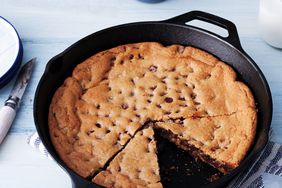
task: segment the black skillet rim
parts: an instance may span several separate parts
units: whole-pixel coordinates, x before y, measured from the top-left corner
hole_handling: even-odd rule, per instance
[[[261,78],[262,82],[263,83],[269,98],[268,99],[270,109],[269,110],[269,116],[267,120],[267,126],[263,127],[264,133],[264,138],[262,144],[261,142],[261,147],[254,151],[253,152],[254,148],[250,148],[249,154],[247,155],[239,166],[228,174],[224,175],[225,179],[229,179],[229,180],[240,172],[240,170],[244,169],[243,165],[248,165],[246,164],[254,161],[254,160],[263,149],[268,141],[268,134],[272,118],[273,105],[272,100],[270,89],[266,79],[262,72],[257,65],[243,49],[240,44],[239,38],[235,39],[239,43],[233,43],[233,41],[228,41],[224,38],[212,32],[196,27],[173,22],[174,18],[162,21],[157,21],[139,22],[124,24],[104,29],[89,35],[79,40],[73,44],[65,50],[59,54],[50,59],[46,66],[45,70],[39,82],[35,93],[34,106],[34,120],[39,137],[42,138],[43,136],[41,132],[41,129],[38,124],[39,121],[37,115],[37,109],[38,95],[46,77],[49,71],[51,64],[57,59],[62,57],[82,42],[102,33],[111,31],[121,27],[126,27],[135,25],[150,24],[158,24],[172,26],[182,27],[192,29],[215,38],[220,41],[225,43],[234,49],[244,57],[253,67],[258,73]],[[58,157],[56,153],[50,152],[49,145],[46,140],[42,139],[43,144],[54,159],[71,177],[72,181],[80,179],[84,180],[89,182],[75,173],[75,172],[65,165],[63,161]],[[209,14],[204,12],[198,11],[193,11],[185,14],[194,13],[200,13]],[[220,185],[220,179],[214,182]]]

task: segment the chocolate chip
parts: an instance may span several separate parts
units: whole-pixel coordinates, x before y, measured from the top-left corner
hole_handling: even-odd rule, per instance
[[[122,106],[123,109],[127,109],[128,107],[129,106],[125,103],[123,103]]]
[[[86,134],[89,136],[95,131],[93,130],[89,130],[91,131],[87,131]]]
[[[167,115],[171,114],[171,112],[167,111],[164,113]]]
[[[219,142],[223,143],[225,140],[225,138],[221,138],[220,137]]]
[[[180,99],[178,100],[185,101],[185,97],[182,96],[178,98]]]
[[[198,96],[194,93],[192,93],[191,96],[192,99],[194,99]]]
[[[185,123],[184,122],[184,118],[180,118],[178,123],[181,124]]]
[[[83,89],[82,92],[84,95],[87,91],[87,89]]]
[[[146,154],[147,153],[151,152],[150,151],[148,147],[146,148],[145,149]]]
[[[195,105],[200,105],[202,103],[195,101],[197,102],[194,102]]]
[[[178,46],[177,49],[178,53],[181,53],[181,55],[184,51],[186,49],[182,46]]]
[[[156,107],[161,108],[161,105],[159,104],[157,104]]]
[[[112,62],[113,64],[116,59],[116,57],[112,57],[110,60],[111,64]]]
[[[150,90],[154,91],[157,87],[158,86],[153,86],[149,88]]]
[[[129,58],[131,61],[134,57],[134,55],[130,54]]]
[[[95,123],[96,127],[101,128],[101,124],[97,123],[96,124]]]
[[[171,103],[173,102],[173,99],[169,97],[166,97],[164,100],[166,101],[164,102]]]
[[[144,57],[140,54],[138,54],[138,59],[144,59]]]
[[[152,64],[149,68],[150,71],[152,72],[156,72],[157,71],[157,67],[153,65]]]

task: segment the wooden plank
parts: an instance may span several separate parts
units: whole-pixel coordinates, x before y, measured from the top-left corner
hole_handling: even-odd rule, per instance
[[[216,14],[230,20],[234,21],[242,32],[241,35],[257,35],[257,29],[255,29],[258,3],[256,0],[244,1],[229,1],[227,4],[224,0],[204,1],[170,0],[159,4],[150,4],[142,3],[136,0],[121,0],[102,1],[96,0],[79,3],[74,0],[65,1],[53,0],[44,1],[20,0],[15,1],[5,0],[0,9],[1,14],[15,24],[22,37],[27,40],[41,39],[45,41],[49,38],[57,39],[74,38],[79,38],[93,32],[110,26],[131,22],[151,20],[163,20],[193,10],[201,10]],[[12,15],[10,10],[14,10]]]
[[[26,144],[27,134],[12,134],[7,137],[4,142],[0,147],[0,187],[3,188],[21,188],[44,187],[48,188],[53,187],[71,187],[71,183],[69,178],[66,174],[54,161],[49,159],[42,155]]]

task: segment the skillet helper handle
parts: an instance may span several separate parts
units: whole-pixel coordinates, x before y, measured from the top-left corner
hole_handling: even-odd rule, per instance
[[[0,111],[0,144],[1,144],[7,133],[11,126],[16,114],[16,110],[9,106],[3,106]]]
[[[242,49],[239,38],[237,30],[235,24],[230,21],[218,16],[204,12],[200,11],[192,11],[175,17],[164,21],[164,22],[169,23],[177,24],[185,26],[187,22],[194,20],[199,20],[212,24],[216,25],[228,31],[228,36],[226,37],[220,36],[216,34],[212,33],[227,42],[229,43],[238,49]]]

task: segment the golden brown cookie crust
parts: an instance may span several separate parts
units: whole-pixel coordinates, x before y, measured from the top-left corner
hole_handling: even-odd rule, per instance
[[[213,122],[226,120],[224,131],[211,130],[218,134],[227,135],[225,131],[236,129],[235,133],[230,135],[230,139],[243,138],[238,144],[231,145],[222,153],[214,156],[225,162],[230,162],[236,167],[246,154],[253,140],[256,127],[256,113],[253,95],[245,84],[236,80],[236,74],[231,67],[204,51],[191,47],[176,45],[165,47],[158,43],[150,42],[124,45],[94,55],[80,64],[74,69],[73,73],[56,92],[51,103],[49,113],[49,127],[51,138],[55,148],[62,159],[67,165],[81,176],[86,177],[94,173],[105,165],[108,160],[123,148],[132,137],[148,120],[167,122],[172,119],[184,119],[188,122],[194,122],[194,118],[203,119],[209,119]],[[190,140],[194,132],[201,134],[204,143],[208,142],[210,138],[204,136],[214,125],[208,123],[198,124],[202,126],[195,126],[192,131],[187,124],[184,130],[191,133],[184,134],[182,139]],[[227,153],[235,153],[230,160]],[[228,120],[233,124],[229,129]],[[215,145],[206,145],[207,148]],[[210,143],[220,140],[215,139]],[[207,127],[202,128],[205,124]]]
[[[156,152],[157,152],[156,143],[154,139],[154,132],[152,127],[148,127],[138,132],[129,142],[126,146],[111,162],[105,171],[100,172],[99,174],[94,177],[93,182],[101,185],[107,187],[162,187],[160,183],[159,167],[158,164]]]

